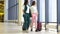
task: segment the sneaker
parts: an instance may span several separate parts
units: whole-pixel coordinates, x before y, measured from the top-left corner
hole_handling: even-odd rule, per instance
[[[36,32],[38,32],[37,28],[35,31]]]
[[[27,33],[30,31],[26,30],[26,34]]]

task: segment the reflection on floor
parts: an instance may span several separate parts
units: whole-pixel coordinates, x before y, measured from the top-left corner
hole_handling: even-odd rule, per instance
[[[0,23],[0,34],[57,34],[57,32],[56,31],[48,30],[45,31],[44,28],[42,31],[38,32],[32,31],[31,33],[30,29],[28,33],[22,31],[21,25],[20,27],[17,23],[13,23],[5,22],[4,23]],[[60,34],[59,32],[58,34]]]

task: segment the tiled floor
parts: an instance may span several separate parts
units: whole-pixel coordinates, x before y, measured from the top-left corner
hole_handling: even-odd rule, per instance
[[[12,23],[6,22],[4,23],[0,23],[0,34],[53,34],[57,34],[57,32],[56,31],[48,30],[44,31],[46,30],[39,31],[41,32],[37,32],[31,31],[33,32],[29,31],[28,33],[27,32],[23,32],[21,26],[20,26],[16,23]],[[60,34],[59,32],[58,34],[59,34]]]

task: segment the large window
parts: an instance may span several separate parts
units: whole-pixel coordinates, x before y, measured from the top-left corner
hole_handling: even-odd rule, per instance
[[[49,22],[57,22],[57,0],[49,0]]]
[[[45,22],[45,0],[40,0],[40,4],[39,2],[40,6],[40,20],[41,22]]]
[[[17,10],[18,6],[18,0],[9,0],[8,3],[8,20],[17,20],[18,18],[18,8]]]

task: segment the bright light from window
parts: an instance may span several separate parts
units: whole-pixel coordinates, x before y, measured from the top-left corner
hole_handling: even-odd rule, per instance
[[[57,2],[56,1],[58,0],[49,0],[49,22],[57,22]]]

